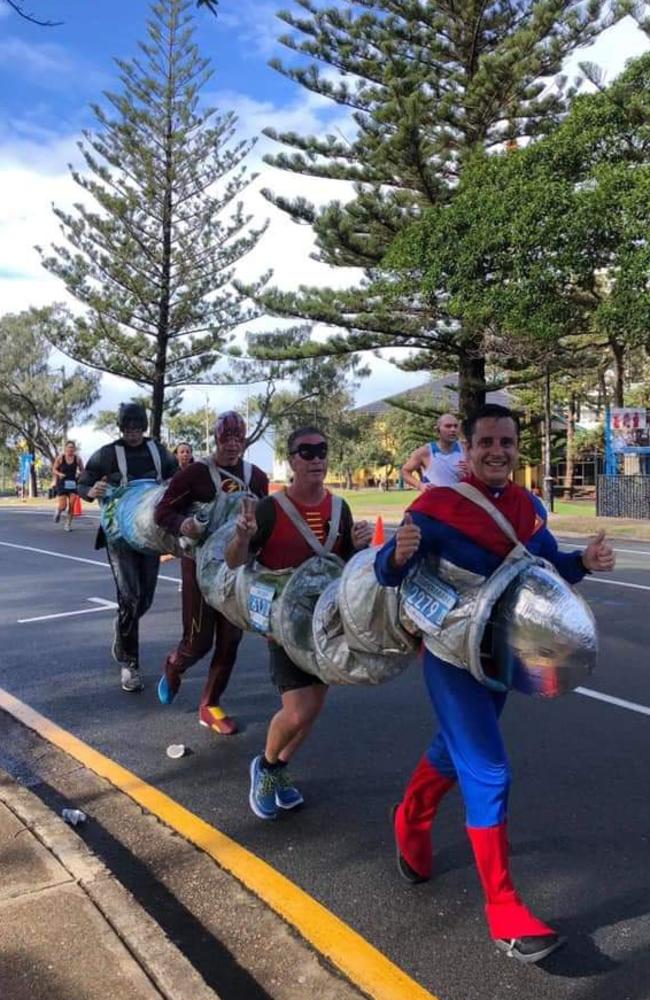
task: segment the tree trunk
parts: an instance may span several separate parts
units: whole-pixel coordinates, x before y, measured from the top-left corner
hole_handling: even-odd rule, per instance
[[[550,373],[549,367],[547,365],[544,382],[544,465],[543,498],[545,503],[549,508],[552,506],[553,492],[553,480],[551,470],[551,431],[552,413],[551,406]]]
[[[613,337],[609,337],[609,343],[614,362],[615,383],[614,388],[614,398],[613,402],[616,407],[624,407],[624,382],[625,374],[624,370],[625,354],[625,347]]]
[[[564,480],[564,490],[572,499],[574,487],[575,451],[575,431],[577,404],[575,395],[571,394],[569,402],[566,439],[566,466]]]
[[[165,390],[165,380],[169,334],[169,323],[171,288],[171,271],[174,167],[173,110],[175,89],[174,72],[174,51],[178,26],[177,18],[173,16],[173,23],[169,29],[168,52],[168,78],[165,99],[166,105],[165,160],[165,187],[162,211],[162,234],[160,292],[158,311],[157,343],[152,398],[152,419],[151,436],[156,440],[160,440]]]
[[[30,467],[28,494],[32,498],[38,497],[38,485],[36,473],[36,463],[35,465],[36,455],[35,442],[31,439],[27,439],[27,446],[28,452],[32,457],[32,461]]]
[[[486,394],[485,385],[485,359],[477,354],[480,348],[478,343],[469,342],[459,357],[458,368],[458,409],[461,417],[465,418],[485,403]]]

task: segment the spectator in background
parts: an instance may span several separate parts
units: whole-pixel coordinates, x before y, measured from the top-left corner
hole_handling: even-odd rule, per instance
[[[179,470],[183,470],[194,461],[192,445],[187,442],[180,442],[174,449],[173,453],[177,459]]]
[[[414,452],[402,468],[403,479],[409,486],[422,492],[435,487],[452,485],[465,477],[468,471],[464,450],[459,441],[459,421],[453,414],[447,413],[440,416],[437,422],[438,440],[423,445]]]

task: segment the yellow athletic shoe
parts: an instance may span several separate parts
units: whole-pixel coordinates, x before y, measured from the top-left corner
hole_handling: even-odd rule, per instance
[[[200,725],[204,726],[221,735],[235,735],[238,731],[238,727],[235,719],[228,716],[220,706],[201,705],[199,709],[199,721]]]

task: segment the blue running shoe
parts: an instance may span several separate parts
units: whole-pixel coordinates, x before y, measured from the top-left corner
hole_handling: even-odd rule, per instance
[[[275,802],[278,808],[286,810],[292,809],[303,804],[304,800],[302,795],[298,788],[294,786],[288,773],[286,768],[282,768],[276,773]]]
[[[252,761],[250,767],[250,776],[251,782],[250,786],[249,803],[252,810],[260,819],[268,820],[277,819],[277,809],[275,797],[276,779],[275,774],[261,767],[262,755],[258,755]]]
[[[169,683],[165,674],[163,674],[158,682],[157,689],[158,698],[161,704],[166,705],[170,705],[173,701],[177,692],[173,691]]]

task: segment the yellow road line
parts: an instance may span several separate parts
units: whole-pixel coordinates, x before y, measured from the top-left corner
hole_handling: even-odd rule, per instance
[[[437,1000],[350,927],[272,867],[139,777],[103,755],[7,692],[0,688],[0,708],[101,776],[210,856],[295,928],[313,947],[336,967],[355,985],[375,1000]]]

